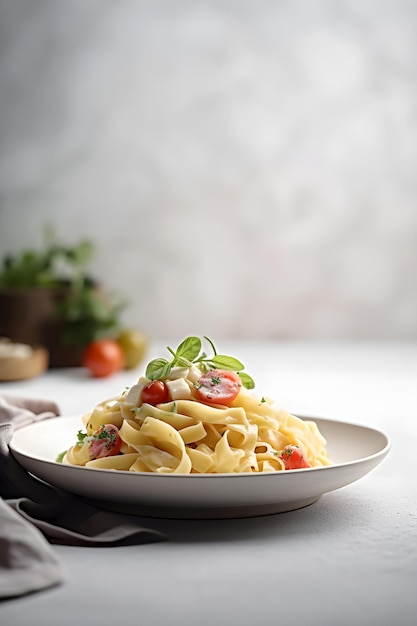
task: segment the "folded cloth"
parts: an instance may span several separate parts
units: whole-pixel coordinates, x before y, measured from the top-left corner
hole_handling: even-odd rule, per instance
[[[15,460],[8,447],[15,429],[36,421],[59,415],[59,410],[55,402],[0,396],[0,598],[23,594],[56,584],[63,581],[62,569],[49,542],[69,545],[92,546],[109,546],[144,543],[166,539],[165,535],[153,529],[145,528],[136,518],[104,511],[69,493],[46,484],[32,476]]]
[[[64,578],[64,572],[58,558],[40,531],[17,514],[4,500],[0,499],[0,598],[9,598],[41,590],[55,585],[62,582]]]
[[[56,403],[48,400],[1,395],[0,398],[0,423],[13,423],[14,429],[16,429],[44,419],[50,417],[58,416],[60,412]]]

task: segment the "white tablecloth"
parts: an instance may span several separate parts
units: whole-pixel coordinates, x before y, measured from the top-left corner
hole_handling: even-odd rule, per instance
[[[288,513],[247,519],[205,521],[147,520],[148,525],[167,531],[170,541],[130,547],[88,548],[53,546],[68,575],[63,585],[36,594],[0,603],[0,623],[5,626],[61,626],[110,624],[156,626],[168,625],[261,624],[351,625],[414,626],[417,613],[417,343],[226,343],[220,350],[240,358],[255,379],[259,395],[269,395],[291,413],[334,418],[384,429],[393,443],[388,457],[372,472],[354,484],[325,495],[312,506]],[[52,371],[38,378],[14,383],[0,383],[0,393],[54,399],[65,415],[85,413],[99,401],[134,383],[141,371],[125,372],[107,379],[91,380],[82,369]],[[165,342],[152,345],[148,359],[165,353]]]

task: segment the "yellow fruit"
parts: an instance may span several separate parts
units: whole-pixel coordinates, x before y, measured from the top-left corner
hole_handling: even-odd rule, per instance
[[[136,329],[123,329],[117,339],[118,343],[122,349],[125,359],[125,369],[132,369],[139,365],[144,358],[148,348],[148,339],[145,333]]]

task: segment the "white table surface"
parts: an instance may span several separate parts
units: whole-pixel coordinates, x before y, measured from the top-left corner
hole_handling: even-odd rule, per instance
[[[0,603],[1,626],[52,626],[114,624],[151,626],[229,624],[387,625],[407,626],[416,623],[417,607],[417,343],[223,343],[221,351],[239,357],[256,380],[259,395],[270,395],[289,412],[334,418],[384,429],[392,441],[392,451],[376,469],[354,484],[328,494],[309,507],[288,513],[247,519],[206,521],[145,520],[145,524],[166,530],[170,541],[131,547],[93,548],[54,546],[66,570],[66,581],[56,588]],[[100,380],[93,380],[81,369],[57,370],[28,381],[0,384],[0,393],[55,399],[64,414],[84,413],[100,401],[134,383],[142,368]],[[165,341],[151,346],[147,359],[165,354]]]

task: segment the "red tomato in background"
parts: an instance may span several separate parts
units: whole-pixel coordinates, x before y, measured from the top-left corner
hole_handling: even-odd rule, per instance
[[[143,387],[141,397],[143,403],[150,404],[154,406],[161,403],[168,402],[169,398],[169,390],[167,386],[164,382],[159,380],[152,381]]]
[[[124,358],[123,351],[119,344],[114,340],[110,339],[101,339],[92,342],[87,346],[84,352],[82,362],[83,366],[90,370],[91,374],[95,377],[106,377],[124,368]]]
[[[202,402],[217,404],[230,404],[238,395],[242,385],[241,380],[235,372],[222,370],[210,370],[200,377],[196,385],[197,395]]]
[[[285,465],[286,470],[307,468],[311,467],[304,455],[302,451],[298,446],[294,445],[289,445],[284,448],[280,457],[283,461]]]
[[[93,439],[89,446],[89,453],[91,458],[94,459],[117,455],[120,451],[122,443],[119,433],[119,429],[112,424],[104,424],[93,434]]]

